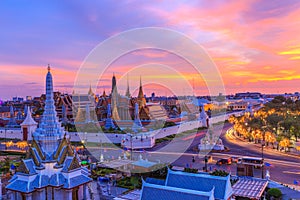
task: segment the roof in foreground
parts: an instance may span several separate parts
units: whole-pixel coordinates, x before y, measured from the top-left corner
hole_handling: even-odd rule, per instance
[[[132,191],[126,194],[122,195],[118,197],[115,197],[114,200],[140,200],[141,192],[141,190],[136,190]]]
[[[142,189],[141,200],[155,200],[159,199],[170,200],[181,200],[183,199],[196,200],[200,199],[205,200],[213,200],[214,198],[214,188],[212,188],[212,190],[207,192],[192,190],[174,187],[165,186],[152,184],[144,182],[143,183],[143,187]]]
[[[252,199],[260,199],[264,191],[268,184],[268,182],[267,180],[259,179],[239,179],[237,183],[233,185],[233,194],[234,196],[245,197]]]
[[[232,194],[232,190],[230,180],[230,176],[224,177],[209,175],[210,174],[191,173],[175,171],[169,169],[166,181],[166,186],[189,189],[191,190],[202,191],[208,192],[215,188],[214,193],[215,198],[218,199],[228,199]]]

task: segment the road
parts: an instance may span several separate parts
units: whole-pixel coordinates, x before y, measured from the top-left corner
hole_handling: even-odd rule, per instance
[[[270,171],[271,179],[282,183],[289,184],[293,184],[294,180],[300,181],[300,156],[291,155],[271,149],[264,148],[264,160],[272,165],[264,168]],[[253,143],[245,142],[239,139],[229,135],[226,135],[226,131],[232,126],[229,124],[225,124],[223,128],[221,127],[215,127],[218,129],[222,128],[222,131],[220,137],[226,147],[229,147],[230,151],[226,152],[218,153],[211,153],[207,154],[212,156],[214,160],[210,163],[208,163],[208,168],[215,169],[224,169],[230,172],[235,175],[236,173],[236,164],[221,166],[220,167],[215,165],[216,161],[221,158],[227,158],[231,156],[235,156],[239,157],[244,156],[261,157],[261,146]],[[160,144],[153,149],[156,151],[152,151],[148,152],[151,154],[158,154],[167,156],[169,160],[181,154],[180,158],[176,159],[173,163],[173,165],[184,167],[188,165],[198,169],[202,169],[204,165],[203,158],[203,154],[195,153],[195,149],[198,145],[200,141],[205,135],[206,131],[202,131],[195,134],[195,137],[186,137],[182,138],[182,143],[186,143],[190,140],[192,140],[190,147],[186,150],[184,154],[171,152],[159,152],[158,149],[162,149],[164,145],[168,145],[167,142],[164,144]],[[255,176],[259,177],[261,176],[261,172],[258,168],[255,172]],[[192,161],[192,156],[196,159],[194,164]]]
[[[150,161],[165,163],[169,163],[176,166],[185,167],[187,166],[200,169],[204,168],[204,158],[205,154],[201,154],[196,151],[201,138],[203,138],[207,132],[207,129],[193,134],[177,138],[177,137],[170,141],[160,143],[151,149],[141,152],[134,152],[133,156],[136,160],[140,155]],[[208,169],[224,169],[234,175],[236,174],[236,164],[221,166],[216,166],[215,164],[218,159],[223,158],[227,158],[231,156],[237,156],[239,157],[244,156],[261,157],[261,146],[251,143],[246,142],[225,133],[232,126],[229,124],[225,124],[224,127],[222,125],[213,127],[216,132],[220,131],[220,137],[227,148],[228,146],[231,151],[219,153],[207,153],[213,157],[213,161],[208,164]],[[271,179],[286,184],[293,184],[294,180],[300,181],[300,157],[269,149],[265,149],[264,154],[265,162],[271,163],[271,167],[264,167],[270,171]],[[122,150],[114,148],[106,148],[104,152],[106,157],[111,158],[116,158],[123,155]],[[255,176],[260,177],[262,172],[258,169],[255,172]],[[195,163],[192,162],[192,157],[195,157]],[[98,147],[96,151],[100,151]]]

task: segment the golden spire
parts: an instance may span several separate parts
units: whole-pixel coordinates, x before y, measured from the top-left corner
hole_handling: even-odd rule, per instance
[[[49,63],[47,68],[48,72],[50,72],[50,65]]]

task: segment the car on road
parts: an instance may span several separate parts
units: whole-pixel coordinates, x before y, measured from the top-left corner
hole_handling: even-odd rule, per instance
[[[216,162],[216,165],[220,166],[223,165],[228,164],[226,165],[231,165],[232,161],[231,163],[231,158],[227,158],[225,159],[221,159]]]
[[[238,163],[239,159],[239,157],[233,156],[230,157],[232,163]]]

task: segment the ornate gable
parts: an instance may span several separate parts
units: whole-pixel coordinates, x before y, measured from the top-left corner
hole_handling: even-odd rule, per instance
[[[29,171],[24,162],[24,160],[21,160],[21,164],[19,166],[16,171],[19,172],[27,174],[29,174]]]
[[[77,156],[74,156],[71,163],[70,164],[68,168],[68,172],[72,170],[80,168],[81,166],[77,158],[75,157]]]
[[[62,165],[64,162],[67,156],[74,156],[74,154],[73,150],[70,145],[71,144],[68,144],[64,146],[60,154],[59,153],[58,162],[57,161],[58,165]]]
[[[31,147],[36,149],[39,155],[42,160],[46,160],[44,159],[46,158],[39,145],[33,137],[33,140],[31,146]]]
[[[34,162],[34,163],[36,166],[40,166],[41,164],[37,156],[32,147],[30,147],[28,151],[29,153],[29,158],[32,158]]]
[[[65,133],[64,137],[60,143],[54,155],[54,159],[57,159],[61,152],[64,146],[68,145],[67,144],[66,134]]]

